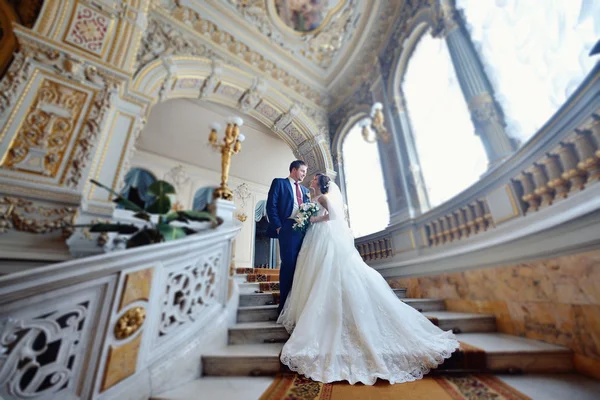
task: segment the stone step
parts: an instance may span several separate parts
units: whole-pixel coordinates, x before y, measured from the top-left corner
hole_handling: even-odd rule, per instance
[[[289,337],[289,335],[283,326],[270,321],[264,321],[262,322],[251,322],[239,323],[233,327],[229,328],[229,334],[228,343],[231,345],[258,343],[272,343],[285,342]]]
[[[249,322],[276,321],[278,316],[278,305],[263,305],[261,306],[247,306],[238,308],[237,321],[238,323]]]
[[[202,356],[202,373],[206,376],[271,376],[276,374],[282,366],[278,358],[284,343],[260,344],[231,345],[217,351],[206,354]]]
[[[572,350],[565,347],[512,335],[494,332],[495,333],[472,333],[456,334],[457,339],[466,344],[485,350],[487,369],[494,372],[527,373],[533,373],[568,372],[574,370]]]
[[[275,304],[274,297],[272,293],[260,293],[244,294],[240,293],[240,300],[239,307],[254,306],[259,306],[270,305]]]
[[[444,300],[440,299],[430,299],[426,298],[422,299],[418,298],[402,298],[402,301],[407,304],[421,312],[432,311],[442,311],[446,309]]]
[[[499,333],[466,333],[468,334],[457,334],[457,339],[466,344],[480,348],[486,353],[486,369],[480,372],[517,373],[549,373],[568,372],[573,370],[572,352],[567,348],[538,341]],[[203,376],[245,376],[274,375],[286,369],[279,363],[279,355],[284,343],[263,344],[251,344],[231,345],[219,350],[202,355]]]
[[[277,311],[278,305],[258,305],[256,306],[243,306],[239,307],[237,317],[237,322],[249,322],[272,321],[276,321],[278,315]],[[443,311],[445,307],[443,300],[435,299],[402,299],[403,302],[411,306],[421,312],[439,311]]]
[[[273,311],[274,307],[267,308],[263,306],[262,308],[253,308],[249,311],[243,313],[245,321],[240,323],[229,329],[229,344],[266,343],[273,343],[287,340],[289,336],[285,329],[282,325],[277,324],[272,320],[253,321],[250,319],[256,316],[267,317],[272,317],[277,310]],[[431,311],[422,313],[443,330],[451,330],[456,333],[477,332],[494,332],[496,329],[495,320],[495,316],[486,314],[476,314],[460,313],[444,311]]]
[[[496,325],[495,316],[490,314],[476,314],[445,311],[427,311],[422,313],[441,329],[446,331],[451,329],[454,333],[483,332],[496,332]]]
[[[267,293],[266,292],[270,293],[274,291],[279,291],[279,282],[246,282],[244,283],[238,283],[239,290],[241,294]]]
[[[264,293],[260,293],[260,283],[244,283],[238,284],[240,291],[240,307],[251,306],[269,305],[273,304],[273,297],[272,293],[278,293],[278,291]],[[394,291],[399,298],[404,299],[406,296],[406,289],[394,289]],[[411,299],[411,301],[416,300],[430,301],[432,299]]]

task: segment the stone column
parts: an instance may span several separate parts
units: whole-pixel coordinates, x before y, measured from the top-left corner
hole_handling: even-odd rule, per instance
[[[414,180],[413,173],[417,171],[419,177],[418,161],[412,161],[408,150],[406,137],[408,130],[408,125],[402,126],[400,119],[400,114],[405,115],[404,110],[400,111],[394,102],[390,101],[384,89],[383,79],[378,79],[371,88],[374,100],[382,103],[386,127],[392,136],[388,144],[378,139],[379,152],[382,158],[382,165],[385,179],[387,183],[386,187],[390,212],[390,224],[399,223],[419,215],[423,209],[422,202],[423,196],[419,197],[419,189],[424,194],[424,186],[421,180]]]
[[[445,38],[462,91],[469,108],[476,133],[481,139],[489,161],[488,167],[492,167],[513,153],[517,146],[516,141],[508,137],[505,130],[505,123],[503,113],[499,104],[494,100],[493,91],[470,37],[464,25],[464,20],[460,15],[456,8],[453,0],[442,0],[439,15],[439,21],[434,36]]]

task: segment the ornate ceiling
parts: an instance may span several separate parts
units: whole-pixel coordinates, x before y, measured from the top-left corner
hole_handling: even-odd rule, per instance
[[[257,64],[261,70],[319,106],[329,108],[351,92],[371,74],[379,52],[388,37],[395,18],[404,0],[176,0],[157,0],[172,15],[198,32],[210,35],[213,42],[228,44],[228,49],[250,64]]]

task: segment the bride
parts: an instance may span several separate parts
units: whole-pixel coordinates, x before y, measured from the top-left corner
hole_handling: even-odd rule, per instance
[[[452,332],[442,331],[416,310],[400,301],[380,274],[364,263],[354,246],[354,239],[344,219],[343,202],[339,188],[326,176],[317,174],[310,183],[316,194],[315,200],[322,207],[317,216],[312,217],[298,257],[292,288],[277,322],[283,324],[291,336],[284,346],[280,358],[289,368],[314,380],[326,383],[345,380],[353,384],[360,382],[371,386],[379,378],[396,384],[422,378],[430,369],[438,366],[460,346]]]

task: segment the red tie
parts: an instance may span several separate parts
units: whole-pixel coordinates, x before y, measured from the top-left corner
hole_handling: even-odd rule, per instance
[[[301,192],[300,191],[298,182],[295,182],[296,188],[296,196],[298,203],[299,206],[303,204]]]

